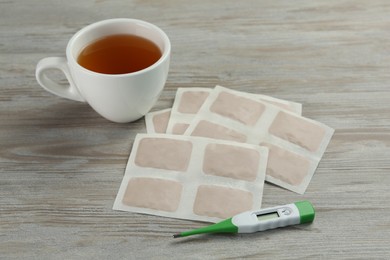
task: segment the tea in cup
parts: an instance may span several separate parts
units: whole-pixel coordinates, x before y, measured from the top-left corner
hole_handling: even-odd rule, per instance
[[[133,19],[120,18],[101,21],[90,25],[77,32],[69,41],[66,50],[66,58],[58,57],[50,57],[40,60],[36,69],[36,77],[39,84],[48,91],[58,96],[87,103],[99,114],[110,121],[122,123],[135,121],[145,115],[157,101],[164,87],[168,74],[170,58],[171,46],[168,36],[158,27],[147,22]],[[47,72],[51,69],[58,69],[62,71],[69,82],[68,86],[60,85],[48,77]]]

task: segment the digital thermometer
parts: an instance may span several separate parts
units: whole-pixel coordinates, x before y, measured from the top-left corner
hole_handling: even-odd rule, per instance
[[[182,237],[206,233],[252,233],[260,231],[293,225],[311,222],[314,220],[315,215],[315,211],[312,205],[309,201],[301,201],[290,204],[264,209],[257,211],[248,211],[237,215],[233,217],[212,225],[206,227],[183,232],[174,235],[174,238]]]

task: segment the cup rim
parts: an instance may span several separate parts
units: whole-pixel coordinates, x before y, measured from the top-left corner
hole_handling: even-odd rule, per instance
[[[171,44],[169,39],[165,32],[157,26],[151,23],[141,20],[137,19],[125,18],[113,18],[99,21],[88,25],[84,27],[75,33],[69,41],[66,50],[66,54],[68,61],[73,63],[77,68],[94,75],[102,75],[110,77],[120,77],[133,75],[137,75],[145,73],[157,67],[162,63],[169,57],[171,50]],[[88,69],[80,65],[75,58],[72,53],[72,47],[79,37],[88,31],[93,29],[99,27],[104,24],[116,23],[119,22],[128,22],[141,24],[148,27],[152,28],[157,31],[162,37],[165,46],[162,54],[160,58],[154,63],[148,67],[134,72],[119,74],[109,74],[97,72]]]

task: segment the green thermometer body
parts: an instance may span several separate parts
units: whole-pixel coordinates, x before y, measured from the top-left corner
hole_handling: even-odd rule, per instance
[[[314,220],[315,215],[315,211],[311,203],[307,201],[301,201],[295,203],[263,209],[258,211],[248,211],[237,215],[233,217],[212,225],[206,227],[183,232],[175,235],[174,238],[206,233],[252,233],[260,231],[293,225],[311,222]]]

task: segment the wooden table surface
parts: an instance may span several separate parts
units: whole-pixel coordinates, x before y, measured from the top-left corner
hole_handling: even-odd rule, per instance
[[[211,258],[224,259],[250,258],[257,259],[296,259],[301,258],[326,259],[390,259],[390,2],[386,0],[270,1],[224,1],[220,0],[178,1],[90,1],[51,1],[3,0],[0,4],[0,258],[47,259],[207,259]],[[135,135],[146,131],[143,119],[127,124],[112,123],[102,118],[86,104],[59,98],[43,90],[35,80],[35,66],[40,59],[49,56],[63,56],[67,42],[76,31],[92,22],[115,17],[137,18],[154,23],[166,31],[172,42],[172,57],[170,71],[164,92],[153,110],[171,107],[177,87],[213,87],[217,84],[238,90],[269,95],[302,103],[304,116],[324,123],[337,129],[305,194],[299,195],[269,184],[264,187],[263,207],[278,205],[304,199],[309,200],[315,205],[317,214],[313,224],[292,227],[255,234],[202,236],[173,240],[172,233],[200,226],[204,223],[115,211],[112,206],[121,181]],[[53,74],[65,85],[64,76]]]

